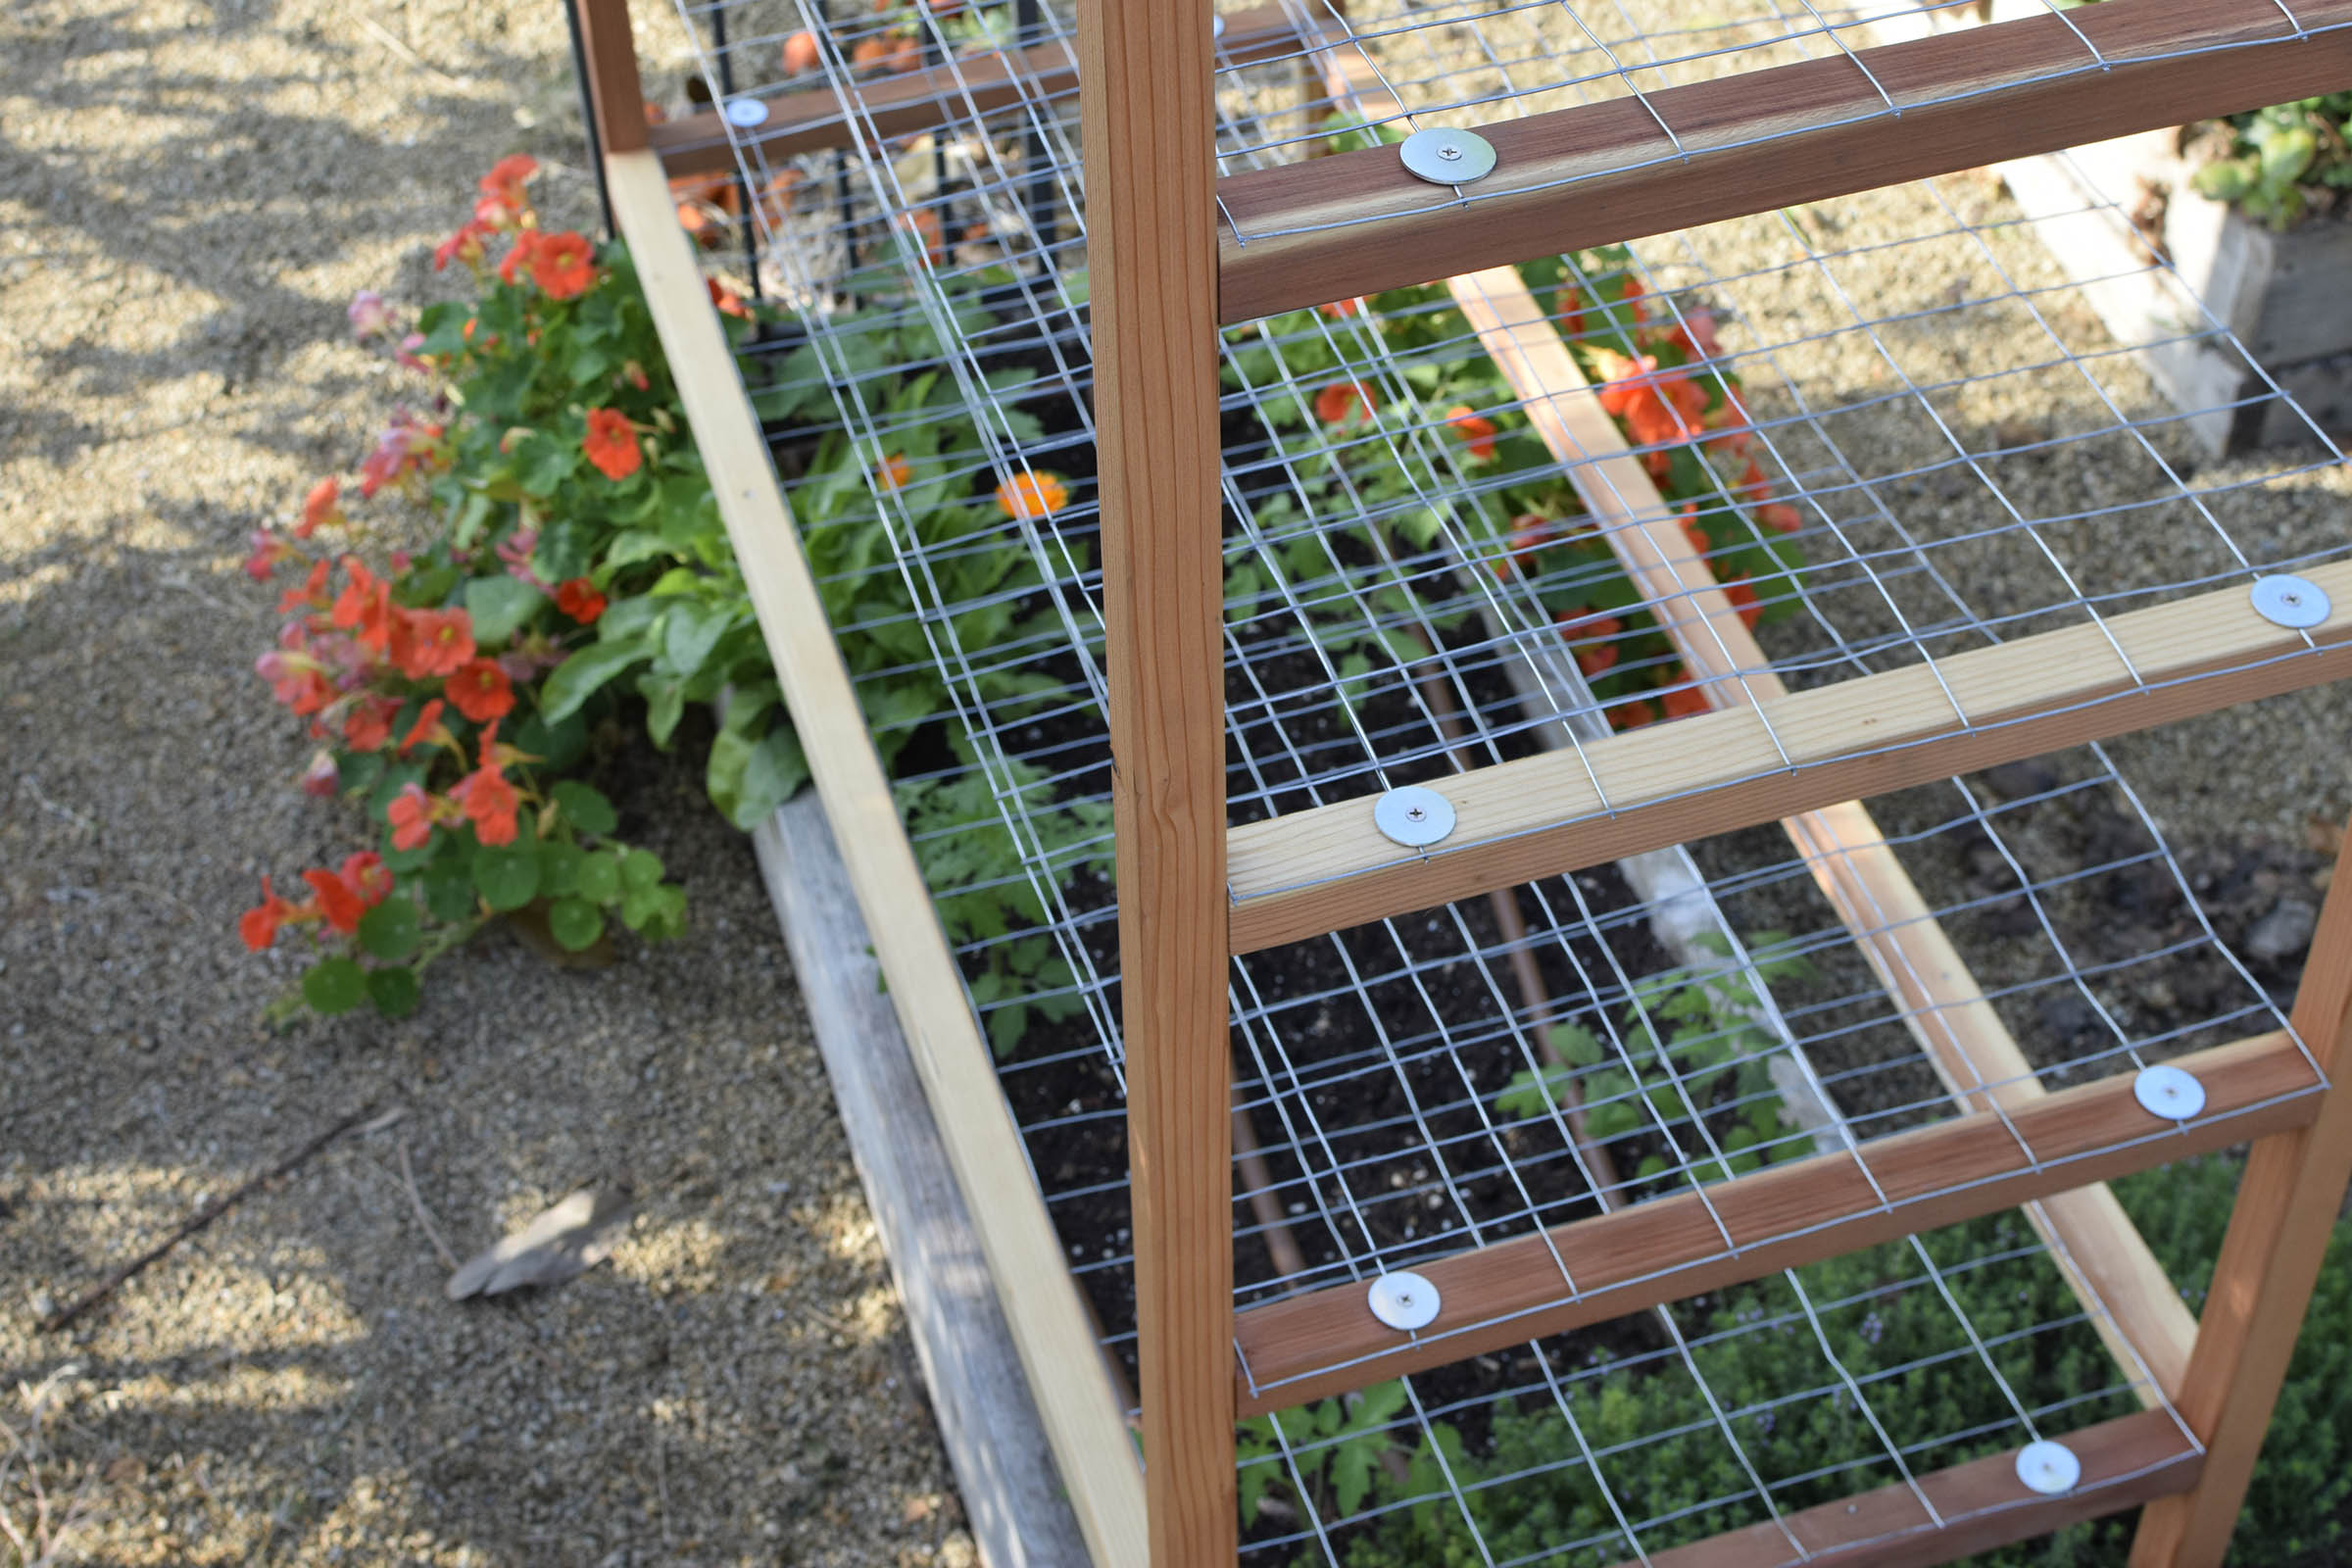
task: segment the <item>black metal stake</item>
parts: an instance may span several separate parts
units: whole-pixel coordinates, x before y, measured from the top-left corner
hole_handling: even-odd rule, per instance
[[[564,0],[576,86],[580,98],[588,165],[595,180],[606,237],[611,238],[617,234],[613,212],[602,160],[602,148],[589,81],[588,65],[578,10],[578,0]]]

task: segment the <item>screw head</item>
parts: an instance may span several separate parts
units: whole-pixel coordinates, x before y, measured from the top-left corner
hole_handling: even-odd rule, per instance
[[[1434,1284],[1416,1273],[1401,1270],[1383,1274],[1372,1282],[1367,1293],[1367,1302],[1375,1317],[1386,1326],[1404,1332],[1419,1330],[1434,1321],[1440,1309],[1440,1295]]]
[[[1410,848],[1423,848],[1446,839],[1455,825],[1455,811],[1450,802],[1441,793],[1423,786],[1404,786],[1390,791],[1376,799],[1373,805],[1373,825],[1390,841]]]

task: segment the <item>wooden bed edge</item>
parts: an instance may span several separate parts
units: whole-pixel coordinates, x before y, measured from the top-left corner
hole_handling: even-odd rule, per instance
[[[2323,1085],[2291,1035],[2275,1031],[2187,1055],[2175,1062],[2210,1086],[2207,1111],[2168,1133],[2136,1102],[2129,1071],[2010,1107],[1981,1110],[1862,1144],[1853,1152],[1820,1154],[1503,1241],[1411,1264],[1440,1294],[1444,1308],[1424,1338],[1407,1339],[1372,1318],[1360,1284],[1334,1285],[1242,1310],[1236,1317],[1237,1390],[1243,1414],[1260,1414],[1739,1283],[2306,1124],[2320,1114]],[[1562,1262],[1580,1282],[1581,1296],[1560,1297]]]
[[[863,908],[928,911],[932,906],[798,544],[798,537],[656,156],[643,149],[607,158],[607,174],[617,224],[627,240],[816,784]],[[1096,1339],[1031,1175],[1028,1160],[937,920],[901,916],[872,926],[877,957],[983,1250],[1096,1568],[1142,1568],[1146,1561],[1142,1470],[1101,1360],[1069,1349]]]
[[[753,842],[849,1142],[895,1278],[936,1419],[983,1562],[994,1568],[1084,1568],[1089,1557],[1015,1345],[897,1015],[884,993],[868,928],[820,800],[806,792],[754,830]]]

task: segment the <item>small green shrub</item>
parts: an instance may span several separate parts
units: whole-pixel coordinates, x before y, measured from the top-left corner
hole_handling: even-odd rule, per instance
[[[2352,190],[2352,142],[2347,141],[2347,126],[2352,124],[2352,91],[2294,101],[2232,117],[2227,122],[2231,132],[2230,154],[2199,169],[2193,178],[2195,190],[2211,198],[2235,204],[2249,216],[2283,230],[2305,215],[2320,200],[2333,200],[2336,191]]]

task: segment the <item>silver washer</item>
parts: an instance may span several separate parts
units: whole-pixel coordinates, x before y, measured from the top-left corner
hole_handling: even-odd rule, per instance
[[[1212,41],[1221,39],[1226,29],[1225,18],[1221,15],[1212,15]]]
[[[1450,834],[1456,822],[1454,807],[1444,795],[1423,786],[1404,786],[1386,792],[1373,803],[1373,821],[1381,833],[1391,841],[1409,848],[1421,848],[1438,843]]]
[[[2250,597],[2255,611],[2273,624],[2289,629],[2308,629],[2324,623],[2332,612],[2329,596],[2316,584],[2299,576],[2278,574],[2259,577],[2251,586]]]
[[[2134,1078],[2133,1093],[2139,1103],[2153,1115],[2176,1121],[2184,1121],[2201,1113],[2206,1103],[2206,1095],[2199,1081],[2187,1071],[2170,1065],[2158,1065],[2143,1069]]]
[[[1405,170],[1422,179],[1438,184],[1464,185],[1483,178],[1495,168],[1496,156],[1489,141],[1473,131],[1439,127],[1415,131],[1396,146]]]
[[[2082,1462],[2069,1447],[2058,1442],[2043,1440],[2029,1444],[2019,1451],[2015,1464],[2018,1478],[2030,1491],[2046,1495],[2058,1495],[2072,1491],[2081,1482]]]
[[[1424,1277],[1409,1271],[1396,1271],[1382,1275],[1372,1282],[1368,1291],[1368,1303],[1373,1314],[1386,1326],[1401,1331],[1414,1331],[1429,1325],[1439,1315],[1440,1299],[1437,1288]]]
[[[738,127],[748,128],[760,125],[768,119],[769,111],[765,102],[756,97],[737,97],[727,101],[724,108],[724,117],[729,123]]]

